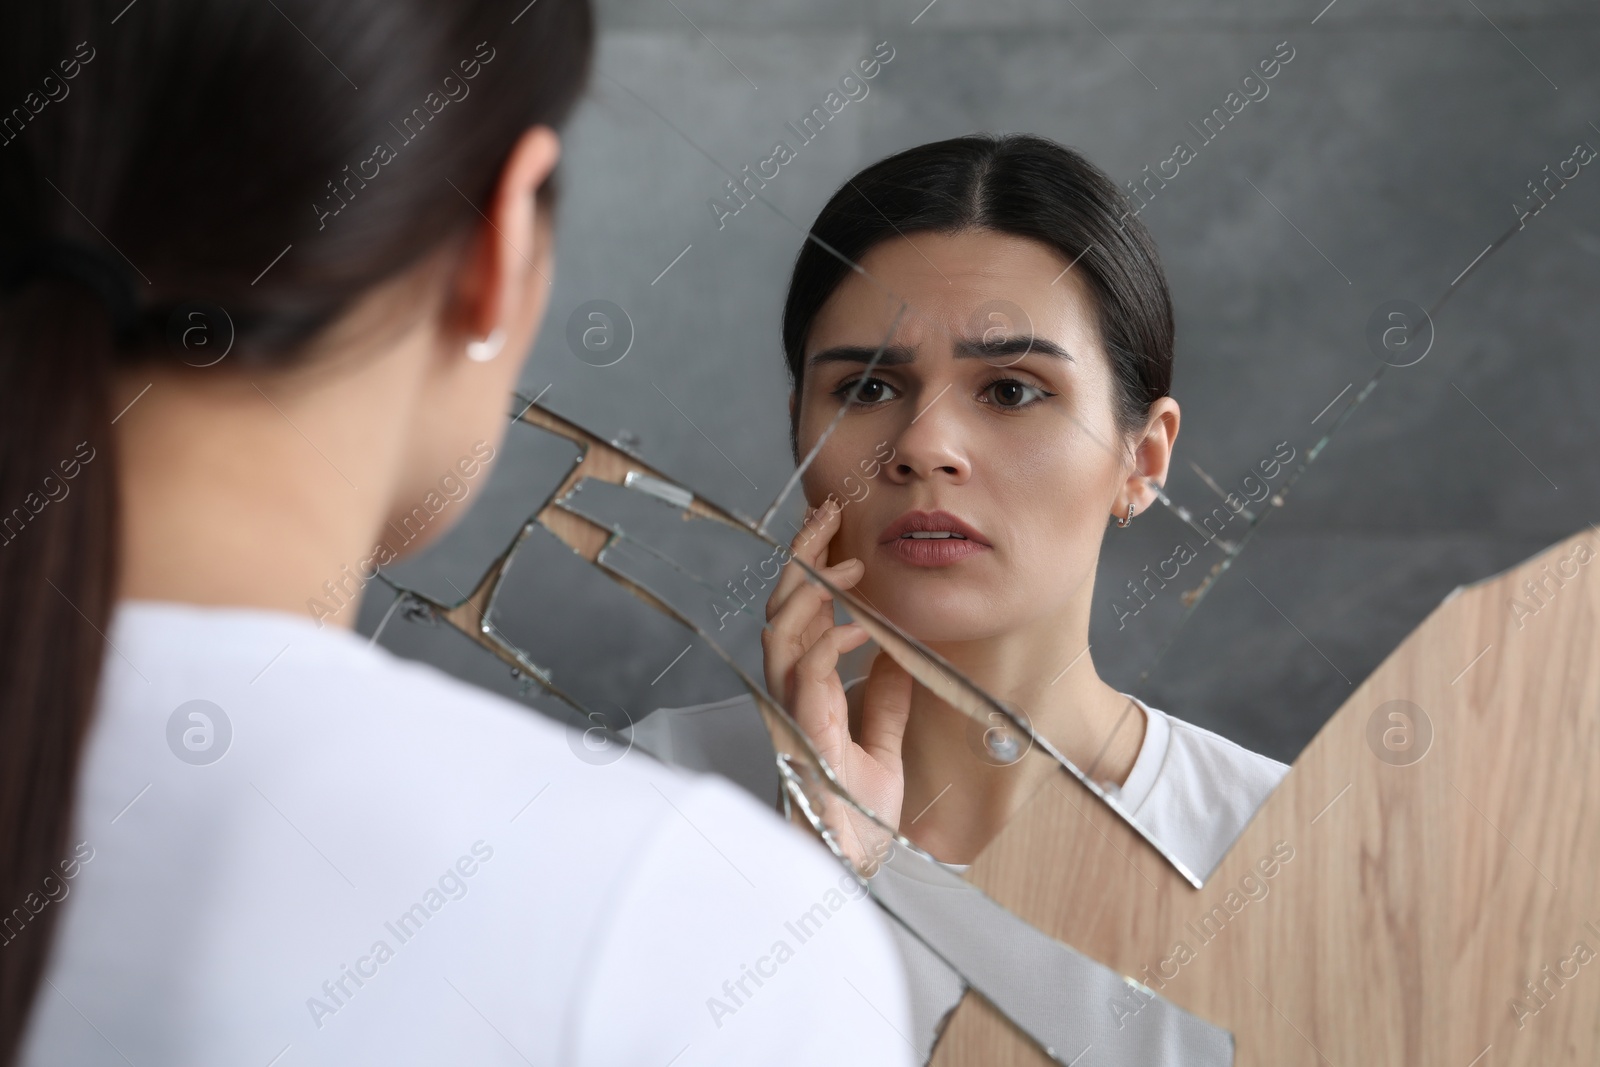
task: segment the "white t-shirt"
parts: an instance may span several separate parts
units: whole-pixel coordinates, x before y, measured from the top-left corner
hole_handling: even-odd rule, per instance
[[[1203,880],[1213,869],[1290,768],[1200,727],[1179,720],[1126,693],[1145,714],[1145,733],[1133,766],[1122,786],[1105,786],[1153,837]],[[927,1061],[948,1013],[957,1006],[967,987],[961,976],[896,922],[891,928],[906,960],[912,1000],[912,1039],[921,1063]],[[671,750],[674,758],[711,770],[715,764],[694,757],[694,731],[714,720],[726,746],[733,730],[753,737],[760,728],[758,712],[748,696],[714,704],[658,710],[635,727],[633,735],[643,744]],[[897,898],[916,895],[922,914],[956,913],[958,903],[950,886],[927,874],[908,856],[881,867],[876,877],[893,881],[890,891]],[[1014,989],[996,988],[997,995],[1027,1000],[1042,995],[1032,974],[1018,973]],[[997,926],[993,931],[968,931],[968,942],[993,945],[997,953],[1006,953],[1010,932]],[[947,863],[941,865],[959,874],[969,865]]]
[[[1202,880],[1211,873],[1257,810],[1289,770],[1288,766],[1242,747],[1210,731],[1175,718],[1126,693],[1145,714],[1144,739],[1128,777],[1121,786],[1103,785],[1154,838]],[[961,976],[897,924],[893,931],[906,959],[912,994],[913,1038],[925,1063],[949,1012],[958,1005],[967,987]],[[908,864],[883,866],[878,876],[895,879],[900,892],[916,892],[935,902],[945,890]],[[1014,996],[1034,996],[1027,975],[1019,975]],[[941,864],[956,873],[966,872],[968,864]]]
[[[517,704],[398,658],[353,633],[283,613],[134,601],[120,605],[110,630],[99,705],[82,766],[66,892],[44,906],[61,909],[56,944],[23,1042],[22,1065],[413,1064],[529,1065],[904,1064],[911,1062],[906,983],[882,914],[825,848],[725,781],[667,768],[640,751],[598,763],[580,734]]]

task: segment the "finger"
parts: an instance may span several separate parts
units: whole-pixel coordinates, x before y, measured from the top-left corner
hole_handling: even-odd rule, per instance
[[[834,625],[830,592],[814,582],[808,582],[792,594],[771,618],[761,634],[765,669],[769,691],[774,694],[785,693],[788,674],[793,664],[816,640],[820,634]],[[822,572],[836,585],[846,588],[855,583],[865,570],[859,561],[851,560]]]
[[[843,746],[847,710],[842,687],[837,674],[838,657],[868,641],[867,631],[856,623],[829,628],[796,662],[791,675],[790,708],[798,724],[819,746],[836,756]],[[830,762],[837,766],[837,760],[830,757]]]
[[[871,665],[862,700],[861,748],[884,766],[897,771],[900,767],[904,733],[909,719],[914,680],[910,674],[887,654],[880,653]]]
[[[792,629],[797,632],[804,629],[809,622],[819,616],[824,616],[832,625],[832,592],[817,582],[806,580],[775,610],[769,610],[770,625],[774,628]],[[859,560],[851,559],[817,572],[837,589],[847,589],[855,585],[864,574],[864,565]],[[808,638],[806,648],[812,642]]]
[[[817,635],[834,624],[834,613],[831,606],[833,593],[816,581],[805,581],[779,605],[769,602],[768,609],[769,621],[762,631],[763,654],[767,657],[779,656],[784,660],[781,666],[768,663],[769,677],[775,666],[782,672],[816,640]],[[847,589],[856,584],[864,573],[864,565],[857,560],[848,560],[818,572],[836,588]]]
[[[821,630],[832,623],[832,611],[827,609],[828,593],[811,583],[794,592],[761,631],[764,669],[770,693],[783,699],[789,691],[789,678],[796,662],[815,641]]]
[[[771,617],[787,598],[807,577],[804,570],[791,561],[797,556],[814,569],[820,570],[829,544],[840,526],[842,507],[831,497],[821,506],[808,513],[802,528],[790,544],[791,562],[786,562],[777,586],[768,601],[768,616]]]
[[[803,568],[792,561],[797,555],[815,569],[826,557],[827,547],[838,527],[840,511],[830,500],[823,506],[808,513],[802,529],[796,535],[789,547],[789,559],[784,565],[778,584],[766,603],[769,618],[805,580],[807,576]]]
[[[832,603],[833,597],[831,592],[814,583],[808,583],[802,589],[816,589],[823,601],[817,610],[804,624],[800,639],[800,653],[810,648],[821,634],[836,624]],[[854,586],[864,573],[864,565],[860,565],[859,561],[851,560],[819,573],[827,577],[841,591]]]

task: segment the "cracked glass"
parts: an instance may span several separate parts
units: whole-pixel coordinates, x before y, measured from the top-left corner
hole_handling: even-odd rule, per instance
[[[623,250],[593,264],[570,244],[547,327],[508,413],[515,424],[493,510],[500,526],[474,522],[447,563],[384,569],[396,596],[367,620],[388,641],[397,617],[457,632],[499,663],[509,687],[576,730],[575,755],[596,765],[641,756],[723,774],[817,835],[955,988],[978,991],[1059,1063],[1097,1047],[1148,1062],[1232,1062],[1232,1037],[1014,917],[961,876],[1027,797],[1048,784],[1114,811],[1171,867],[1198,889],[1274,784],[1273,774],[1208,850],[1166,838],[1140,814],[1153,771],[1140,765],[1164,712],[1246,739],[1260,721],[1184,707],[1183,693],[1229,691],[1210,674],[1222,648],[1294,649],[1319,696],[1293,730],[1256,730],[1281,770],[1360,677],[1290,583],[1321,588],[1293,565],[1296,535],[1271,536],[1307,495],[1321,508],[1364,474],[1344,466],[1318,478],[1391,379],[1422,365],[1455,297],[1527,228],[1534,201],[1510,223],[1476,220],[1482,250],[1405,298],[1357,284],[1291,216],[1301,215],[1267,176],[1234,159],[1218,164],[1258,220],[1283,226],[1274,239],[1312,303],[1333,309],[1343,332],[1264,338],[1289,360],[1339,359],[1323,393],[1229,380],[1225,314],[1206,315],[1203,301],[1223,301],[1173,203],[1221,195],[1191,162],[1229,156],[1206,123],[1118,188],[1126,211],[1181,248],[1170,278],[1179,319],[1173,389],[1188,420],[1116,422],[1113,359],[1102,334],[1107,270],[1127,249],[1046,247],[1000,228],[903,228],[854,184],[867,164],[958,131],[914,137],[871,110],[908,107],[895,79],[938,96],[936,71],[957,45],[844,34],[756,75],[716,48],[691,72],[640,65],[642,44],[619,37],[605,49],[574,151],[645,205],[689,206],[645,223],[641,207],[577,198],[569,213],[616,214],[637,226],[630,240],[591,222],[581,234]],[[957,665],[986,635],[984,612],[1015,628],[1026,603],[1069,603],[1075,581],[1094,585],[1085,641],[1013,646],[1029,663],[987,687]],[[961,740],[963,764],[923,758],[896,797],[878,779],[869,727],[907,699],[942,725],[924,737]],[[801,650],[830,627],[853,624],[828,678],[808,691],[770,684],[785,635],[768,610],[802,590],[818,604]],[[780,323],[796,254],[835,260],[840,273],[808,325],[799,383],[785,375]],[[865,227],[889,230],[853,258],[811,228],[819,208],[850,189]],[[1095,126],[1106,171],[1151,153],[1169,117],[1158,103],[1128,100],[1142,138],[1135,147]],[[1307,76],[1302,33],[1257,62],[1252,85]],[[877,537],[908,502],[954,509],[965,533],[917,519],[887,542]],[[1005,562],[971,589],[940,589],[938,578],[997,548]],[[1093,715],[1061,699],[1098,662],[1111,665]],[[1015,982],[1016,958],[1057,996],[1048,1011]],[[1103,1007],[1130,991],[1149,1010],[1129,1029]],[[1141,475],[1134,453],[1155,432],[1158,476]],[[944,1016],[937,1017],[909,1040],[928,1056]],[[986,496],[968,490],[995,470],[1015,474]],[[1252,420],[1249,407],[1269,400],[1296,415]],[[842,576],[847,544],[864,550],[863,574]],[[1073,144],[1071,129],[1044,121],[1038,133]],[[917,497],[943,471],[955,489]],[[1474,418],[1495,421],[1455,382]],[[1126,55],[1130,88],[1150,80]],[[1137,495],[1131,515],[1105,509]],[[968,805],[1003,798],[999,814]]]

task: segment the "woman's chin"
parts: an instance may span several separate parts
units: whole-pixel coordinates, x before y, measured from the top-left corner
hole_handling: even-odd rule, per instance
[[[993,600],[976,592],[951,589],[917,590],[900,583],[896,589],[877,588],[867,581],[857,587],[862,600],[889,620],[901,632],[927,645],[966,642],[994,637],[1008,628],[995,617]]]

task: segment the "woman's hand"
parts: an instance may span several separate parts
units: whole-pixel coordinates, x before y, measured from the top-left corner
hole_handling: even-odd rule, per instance
[[[762,633],[766,679],[769,691],[781,699],[848,792],[890,828],[897,829],[905,792],[901,747],[910,708],[912,678],[888,656],[880,653],[874,661],[865,684],[859,740],[850,734],[847,698],[837,670],[840,656],[868,641],[868,631],[857,623],[834,626],[831,594],[816,583],[794,562],[789,562],[767,605],[768,625]],[[864,575],[864,564],[855,558],[824,568],[829,543],[840,527],[842,506],[831,499],[807,516],[805,527],[792,543],[790,551],[842,590],[852,587]],[[847,855],[869,875],[882,855],[868,843],[882,837],[882,831],[873,832],[867,820],[836,802],[823,814]]]

